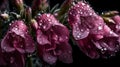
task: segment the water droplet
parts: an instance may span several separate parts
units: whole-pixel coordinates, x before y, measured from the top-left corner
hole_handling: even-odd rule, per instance
[[[39,21],[42,22],[42,20]]]
[[[68,53],[72,53],[72,51],[68,51]]]
[[[69,17],[68,19],[68,23],[70,21]]]
[[[75,2],[72,2],[73,7],[75,4],[76,6]]]
[[[50,17],[50,14],[45,15],[48,17]]]
[[[65,38],[68,39],[67,35]]]
[[[11,23],[8,25],[11,26]]]
[[[43,26],[43,29],[46,29],[46,26]]]
[[[111,32],[110,30],[110,34],[113,34],[112,30]]]
[[[48,19],[49,23],[51,20],[52,19]]]
[[[15,26],[14,30],[18,30],[17,26],[16,28]]]
[[[83,32],[85,30],[82,29],[79,31]]]
[[[63,41],[63,38],[61,37],[59,37],[59,41]]]
[[[103,29],[102,26],[98,26],[98,30],[102,30]]]
[[[81,35],[80,32],[77,36],[78,40],[81,36]]]
[[[23,48],[23,45],[20,45],[21,48]]]
[[[42,14],[38,13],[38,17],[39,16]]]
[[[56,35],[54,35],[54,39],[57,40],[58,40],[58,36]]]
[[[12,57],[10,57],[10,63],[13,63],[14,62],[14,58]]]
[[[115,52],[118,52],[116,49]]]
[[[79,13],[80,13],[80,11],[76,11]]]
[[[120,29],[120,25],[116,25],[116,28],[119,29]]]
[[[84,3],[80,3],[84,6],[86,4]]]
[[[40,26],[42,26],[42,23],[39,23]]]
[[[6,49],[6,47],[2,48],[5,49]]]
[[[89,13],[90,16],[94,14],[90,13]]]
[[[76,7],[80,7],[78,4]]]
[[[47,57],[48,60],[51,60],[51,57]]]
[[[91,6],[87,5],[88,8]]]
[[[84,7],[81,6],[82,10]]]
[[[24,34],[21,34],[22,37],[25,37]]]
[[[83,12],[80,12],[80,14],[83,14]]]
[[[108,50],[106,49],[108,48],[103,48],[104,51]]]
[[[70,12],[70,15],[72,15],[72,12]]]
[[[48,22],[51,24],[53,22]],[[56,22],[55,21],[55,23],[56,23]]]

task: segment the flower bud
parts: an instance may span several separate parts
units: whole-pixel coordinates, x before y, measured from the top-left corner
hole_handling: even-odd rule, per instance
[[[21,13],[24,9],[24,7],[23,0],[12,0],[13,7],[14,5],[15,7],[16,8],[18,13]]]
[[[40,11],[44,12],[44,10],[45,12],[48,7],[49,6],[47,0],[34,0],[32,5],[33,15],[34,16],[39,12]],[[35,15],[34,15],[34,14],[35,14]]]
[[[19,20],[15,21],[14,20],[10,26],[9,31],[8,29],[7,33],[3,39],[2,38],[1,44],[1,48],[6,52],[12,52],[17,51],[21,53],[30,53],[34,52],[35,49],[34,44],[34,40],[33,42],[32,38],[29,33],[28,30],[27,26],[25,25],[23,21]]]
[[[75,0],[65,0],[63,4],[62,3],[59,13],[58,11],[58,16],[57,17],[59,18],[67,12],[72,4],[72,2]]]
[[[71,8],[68,13],[68,21],[71,26],[72,30],[72,34],[77,43],[79,47],[85,54],[91,58],[95,59],[96,58],[102,57],[106,57],[106,56],[115,54],[118,49],[120,49],[119,46],[120,41],[119,40],[119,35],[116,31],[114,27],[116,26],[109,26],[109,24],[106,24],[101,16],[97,15],[93,9],[89,6],[90,5],[81,1],[79,2],[73,6]],[[119,17],[116,18],[117,22],[119,22]],[[113,25],[115,25],[114,22]]]
[[[25,18],[26,22],[30,23],[29,22],[31,21],[32,17],[32,11],[30,7],[27,7],[25,10]]]
[[[36,30],[38,29],[38,24],[36,20],[34,19],[31,20],[32,27]]]
[[[36,31],[36,36],[38,44],[38,53],[39,57],[43,59],[46,62],[50,64],[54,64],[57,60],[57,59],[65,63],[72,63],[73,59],[72,61],[72,49],[68,42],[69,38],[69,32],[67,28],[67,27],[60,23],[59,22],[54,16],[55,15],[49,14],[43,14],[40,16],[38,16],[36,20],[37,20],[39,28]]]
[[[0,14],[0,17],[2,17],[2,19],[7,20],[9,19],[9,15],[6,13],[2,13],[4,14]]]

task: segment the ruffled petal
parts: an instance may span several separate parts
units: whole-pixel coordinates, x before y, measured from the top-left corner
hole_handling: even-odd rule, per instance
[[[41,32],[43,31],[37,30],[37,34],[36,32],[37,36],[37,41],[39,44],[40,45],[50,44],[50,42],[49,42],[47,37]]]
[[[86,38],[89,34],[89,30],[86,26],[85,28],[85,25],[80,25],[77,23],[73,25],[73,31],[72,32],[73,36],[75,39],[76,40],[82,39]]]
[[[70,45],[71,44],[65,43],[60,43],[62,44],[57,47],[61,50],[62,53],[58,56],[59,60],[65,63],[72,63],[73,62],[72,55],[72,49]]]
[[[88,56],[93,59],[96,59],[100,57],[100,56],[96,48],[92,42],[92,40],[87,37],[87,38],[77,41],[79,48]]]
[[[9,41],[9,36],[10,34],[8,32],[2,40],[1,43],[1,48],[7,52],[11,52],[16,50],[15,49],[12,45],[11,47],[11,43]]]
[[[43,60],[48,63],[51,64],[52,64],[56,63],[57,59],[57,57],[53,55],[51,55],[51,54],[47,52],[43,54]]]

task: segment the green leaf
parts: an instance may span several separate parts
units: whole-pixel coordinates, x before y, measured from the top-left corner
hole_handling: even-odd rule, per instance
[[[58,10],[59,4],[56,4],[50,11],[50,13],[54,13],[54,11]]]

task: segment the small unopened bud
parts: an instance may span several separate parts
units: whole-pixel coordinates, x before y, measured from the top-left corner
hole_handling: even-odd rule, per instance
[[[114,16],[120,12],[117,11],[111,11],[103,13],[102,12],[102,16],[106,16],[109,17]]]
[[[0,17],[6,20],[9,18],[9,15],[5,13],[4,13],[0,15]]]
[[[109,17],[102,17],[106,23],[116,23],[113,21],[114,20]]]
[[[25,10],[25,18],[27,22],[30,22],[32,18],[32,11],[30,7],[27,7]]]
[[[38,24],[36,20],[34,19],[31,20],[32,27],[36,30],[38,29]]]
[[[47,0],[34,0],[32,5],[32,9],[34,13],[32,14],[36,14],[40,11],[46,11],[49,5],[48,4]]]
[[[58,14],[58,18],[59,18],[67,12],[72,4],[72,2],[75,0],[65,0],[63,4],[61,6],[60,10]]]
[[[23,0],[13,0],[13,3],[15,3],[16,8],[20,11],[24,9],[23,2]]]

